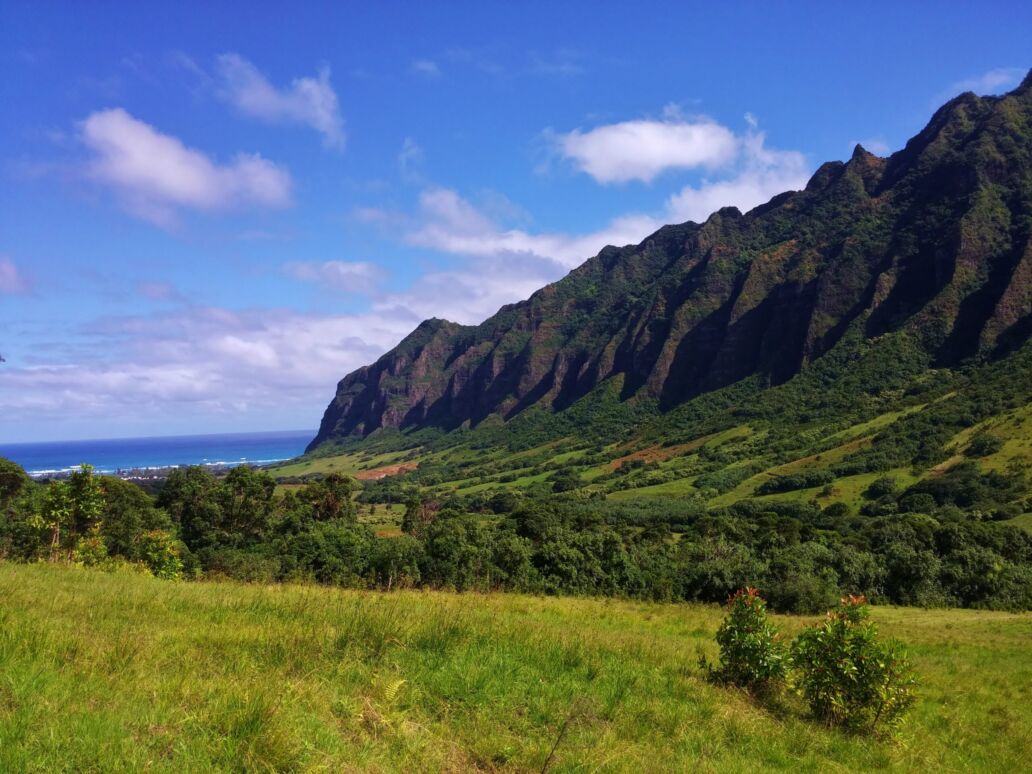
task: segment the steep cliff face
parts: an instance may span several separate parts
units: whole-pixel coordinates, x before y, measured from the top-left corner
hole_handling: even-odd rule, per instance
[[[367,435],[378,428],[455,427],[497,415],[506,420],[533,404],[560,410],[611,376],[623,374],[623,396],[648,395],[669,408],[690,397],[756,374],[780,384],[832,348],[849,329],[871,337],[902,329],[910,330],[935,364],[952,365],[971,357],[997,355],[1032,336],[1032,73],[1013,93],[995,98],[963,94],[938,110],[925,129],[889,158],[878,158],[858,146],[849,161],[821,165],[804,191],[784,193],[746,214],[726,207],[705,221],[664,227],[637,246],[608,247],[562,279],[474,327],[429,319],[380,360],[342,379],[310,449],[336,439]]]

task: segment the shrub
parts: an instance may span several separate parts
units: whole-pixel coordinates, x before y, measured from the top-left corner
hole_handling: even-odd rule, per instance
[[[728,614],[718,630],[716,637],[720,650],[720,666],[715,670],[711,670],[711,675],[720,681],[755,690],[767,689],[780,683],[784,678],[787,664],[786,652],[777,629],[767,618],[766,603],[755,588],[747,587],[738,591],[728,600]]]
[[[965,456],[973,458],[979,458],[992,455],[1000,451],[1004,445],[1004,439],[987,433],[977,433],[971,440],[967,448],[964,452]]]
[[[796,474],[776,476],[763,482],[756,490],[756,494],[763,495],[812,488],[832,483],[835,479],[835,474],[828,470],[813,470]]]
[[[862,492],[862,496],[866,499],[871,500],[877,500],[883,497],[895,495],[897,488],[897,483],[895,478],[888,476],[884,476],[875,480]]]
[[[101,536],[95,532],[91,532],[89,535],[81,537],[76,541],[73,552],[73,560],[87,566],[100,566],[108,557],[108,552]]]
[[[815,718],[856,731],[895,726],[915,700],[916,678],[901,644],[893,641],[879,642],[875,625],[869,619],[869,608],[864,597],[852,596],[842,599],[837,610],[829,613],[824,622],[799,634],[792,645],[791,662],[797,672],[796,687],[806,700]]]
[[[150,530],[141,535],[139,541],[139,555],[143,562],[155,577],[168,580],[177,580],[182,577],[183,567],[179,546],[172,534],[163,530]]]

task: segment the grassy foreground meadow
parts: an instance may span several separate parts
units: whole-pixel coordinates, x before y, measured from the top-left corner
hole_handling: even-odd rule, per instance
[[[0,565],[0,771],[543,771],[664,771],[855,770],[1025,771],[1032,729],[1032,615],[962,610],[875,609],[882,633],[905,640],[922,679],[919,702],[893,741],[855,737],[814,724],[790,698],[777,709],[761,706],[740,692],[707,684],[696,666],[699,651],[715,658],[714,633],[723,615],[717,606],[655,604],[610,600],[419,592],[363,592],[315,587],[163,582],[149,577],[38,565]],[[776,617],[783,629],[792,633],[812,619]]]

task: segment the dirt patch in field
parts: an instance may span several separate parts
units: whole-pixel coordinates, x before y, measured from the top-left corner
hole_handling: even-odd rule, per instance
[[[359,471],[354,474],[354,477],[359,480],[376,480],[414,470],[418,467],[418,463],[412,462],[407,462],[384,466],[372,469]]]
[[[960,454],[957,454],[950,457],[946,460],[931,468],[929,471],[929,476],[940,476],[946,473],[948,470],[964,460],[964,455]]]
[[[616,470],[626,463],[635,460],[642,460],[647,463],[667,460],[686,451],[692,451],[703,444],[695,442],[667,447],[652,447],[634,452],[609,462],[607,466],[610,470]]]

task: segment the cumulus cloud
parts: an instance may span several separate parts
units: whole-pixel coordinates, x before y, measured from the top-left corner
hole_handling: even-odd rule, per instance
[[[28,280],[9,257],[5,256],[0,256],[0,294],[17,295],[23,295],[28,293],[30,289],[30,284]]]
[[[464,324],[478,324],[496,312],[502,306],[528,297],[542,286],[557,279],[556,266],[530,257],[517,262],[498,256],[493,256],[481,260],[473,267],[449,271],[435,271],[424,275],[411,287],[403,292],[390,294],[376,300],[372,307],[374,313],[385,318],[398,318],[419,321],[432,317],[438,317]]]
[[[204,424],[248,414],[268,427],[298,425],[298,416],[311,418],[304,424],[314,427],[336,381],[344,374],[371,361],[407,334],[419,320],[404,311],[343,315],[319,315],[272,309],[236,310],[190,307],[162,314],[105,318],[71,334],[79,342],[74,357],[57,362],[36,362],[6,369],[0,384],[0,432],[16,435],[30,418],[35,428],[52,427],[50,433],[67,433],[69,423],[81,422],[90,435],[112,417],[141,416],[163,433],[193,422],[185,431],[195,431]]]
[[[731,156],[696,154],[692,163],[709,176],[658,201],[655,211],[626,213],[593,230],[581,233],[533,230],[530,217],[510,200],[495,194],[466,197],[450,187],[426,186],[412,211],[396,212],[375,207],[354,210],[353,220],[385,227],[405,243],[454,256],[446,268],[430,269],[402,291],[382,289],[379,268],[366,261],[294,261],[281,270],[298,281],[368,296],[366,311],[342,314],[319,314],[280,309],[237,310],[166,305],[153,314],[100,320],[48,350],[46,341],[34,348],[35,362],[6,370],[0,385],[0,430],[13,432],[31,416],[36,427],[66,428],[66,417],[82,418],[87,435],[113,414],[150,417],[164,433],[187,418],[227,427],[243,414],[268,427],[298,424],[297,417],[310,416],[313,426],[339,377],[371,362],[429,316],[443,317],[462,323],[478,323],[505,304],[523,299],[609,245],[637,243],[664,224],[689,219],[700,221],[720,207],[733,204],[746,211],[780,191],[804,186],[808,169],[802,154],[768,147],[764,136],[751,121],[749,130],[732,137]],[[219,165],[120,111],[109,111],[117,119],[88,144],[95,153],[92,175],[113,187],[127,204],[140,203],[174,212],[185,208],[209,210],[249,203],[271,205],[289,200],[289,177],[279,197],[262,197],[225,179],[234,175],[235,165]],[[136,289],[154,300],[168,300],[171,290],[154,281]],[[415,159],[415,144],[405,143],[397,163]],[[13,286],[0,261],[0,289]],[[692,124],[670,113],[659,124]]]
[[[741,149],[735,173],[726,179],[705,180],[697,186],[686,186],[668,199],[666,208],[668,220],[676,222],[690,220],[701,222],[718,209],[725,206],[735,206],[745,212],[767,201],[778,193],[804,188],[809,176],[809,167],[802,153],[766,148],[764,134],[752,128],[740,142]]]
[[[252,63],[235,53],[226,53],[217,58],[216,69],[217,93],[244,114],[272,123],[297,123],[309,126],[322,134],[324,146],[341,150],[345,144],[344,122],[341,115],[337,96],[330,81],[330,71],[328,67],[321,68],[316,77],[295,78],[288,87],[279,89],[272,85]]]
[[[980,75],[958,81],[953,84],[950,90],[954,93],[971,91],[981,95],[990,94],[1001,94],[1018,85],[1026,73],[1023,68],[1010,67],[1006,68],[995,68]]]
[[[665,224],[691,220],[702,222],[721,207],[734,206],[745,212],[783,192],[805,187],[810,171],[805,157],[800,152],[768,148],[762,132],[752,129],[737,140],[737,157],[722,177],[686,186],[670,196],[660,213],[629,213],[615,218],[598,230],[578,234],[555,232],[534,233],[522,228],[505,228],[452,189],[438,187],[424,190],[420,197],[416,225],[407,233],[406,240],[412,244],[449,253],[479,258],[506,256],[527,256],[546,261],[565,269],[573,268],[597,253],[603,246],[635,244]]]
[[[677,169],[713,168],[727,164],[735,158],[738,148],[736,137],[731,130],[708,118],[688,120],[675,116],[662,120],[634,120],[601,126],[587,131],[577,129],[565,134],[549,134],[553,144],[560,155],[600,183],[620,183],[635,180],[649,182],[665,171]]]
[[[288,172],[257,154],[238,154],[229,164],[217,164],[199,150],[188,147],[175,137],[164,134],[120,108],[94,112],[80,126],[81,140],[93,154],[86,167],[87,175],[95,181],[111,187],[131,213],[162,226],[174,225],[179,209],[215,211],[249,206],[282,207],[290,203],[292,182]]]
[[[607,244],[623,245],[638,241],[661,225],[661,221],[646,215],[628,215],[615,219],[602,229],[587,234],[543,233],[534,234],[522,229],[504,229],[453,190],[445,188],[430,188],[420,195],[418,226],[405,237],[412,244],[451,253],[475,257],[514,256],[524,255],[551,262],[562,268],[569,269],[578,265]]]
[[[369,262],[326,261],[328,262],[291,262],[282,267],[285,273],[298,280],[315,283],[328,288],[349,293],[368,293],[374,290],[383,277],[383,270],[378,266]]]

